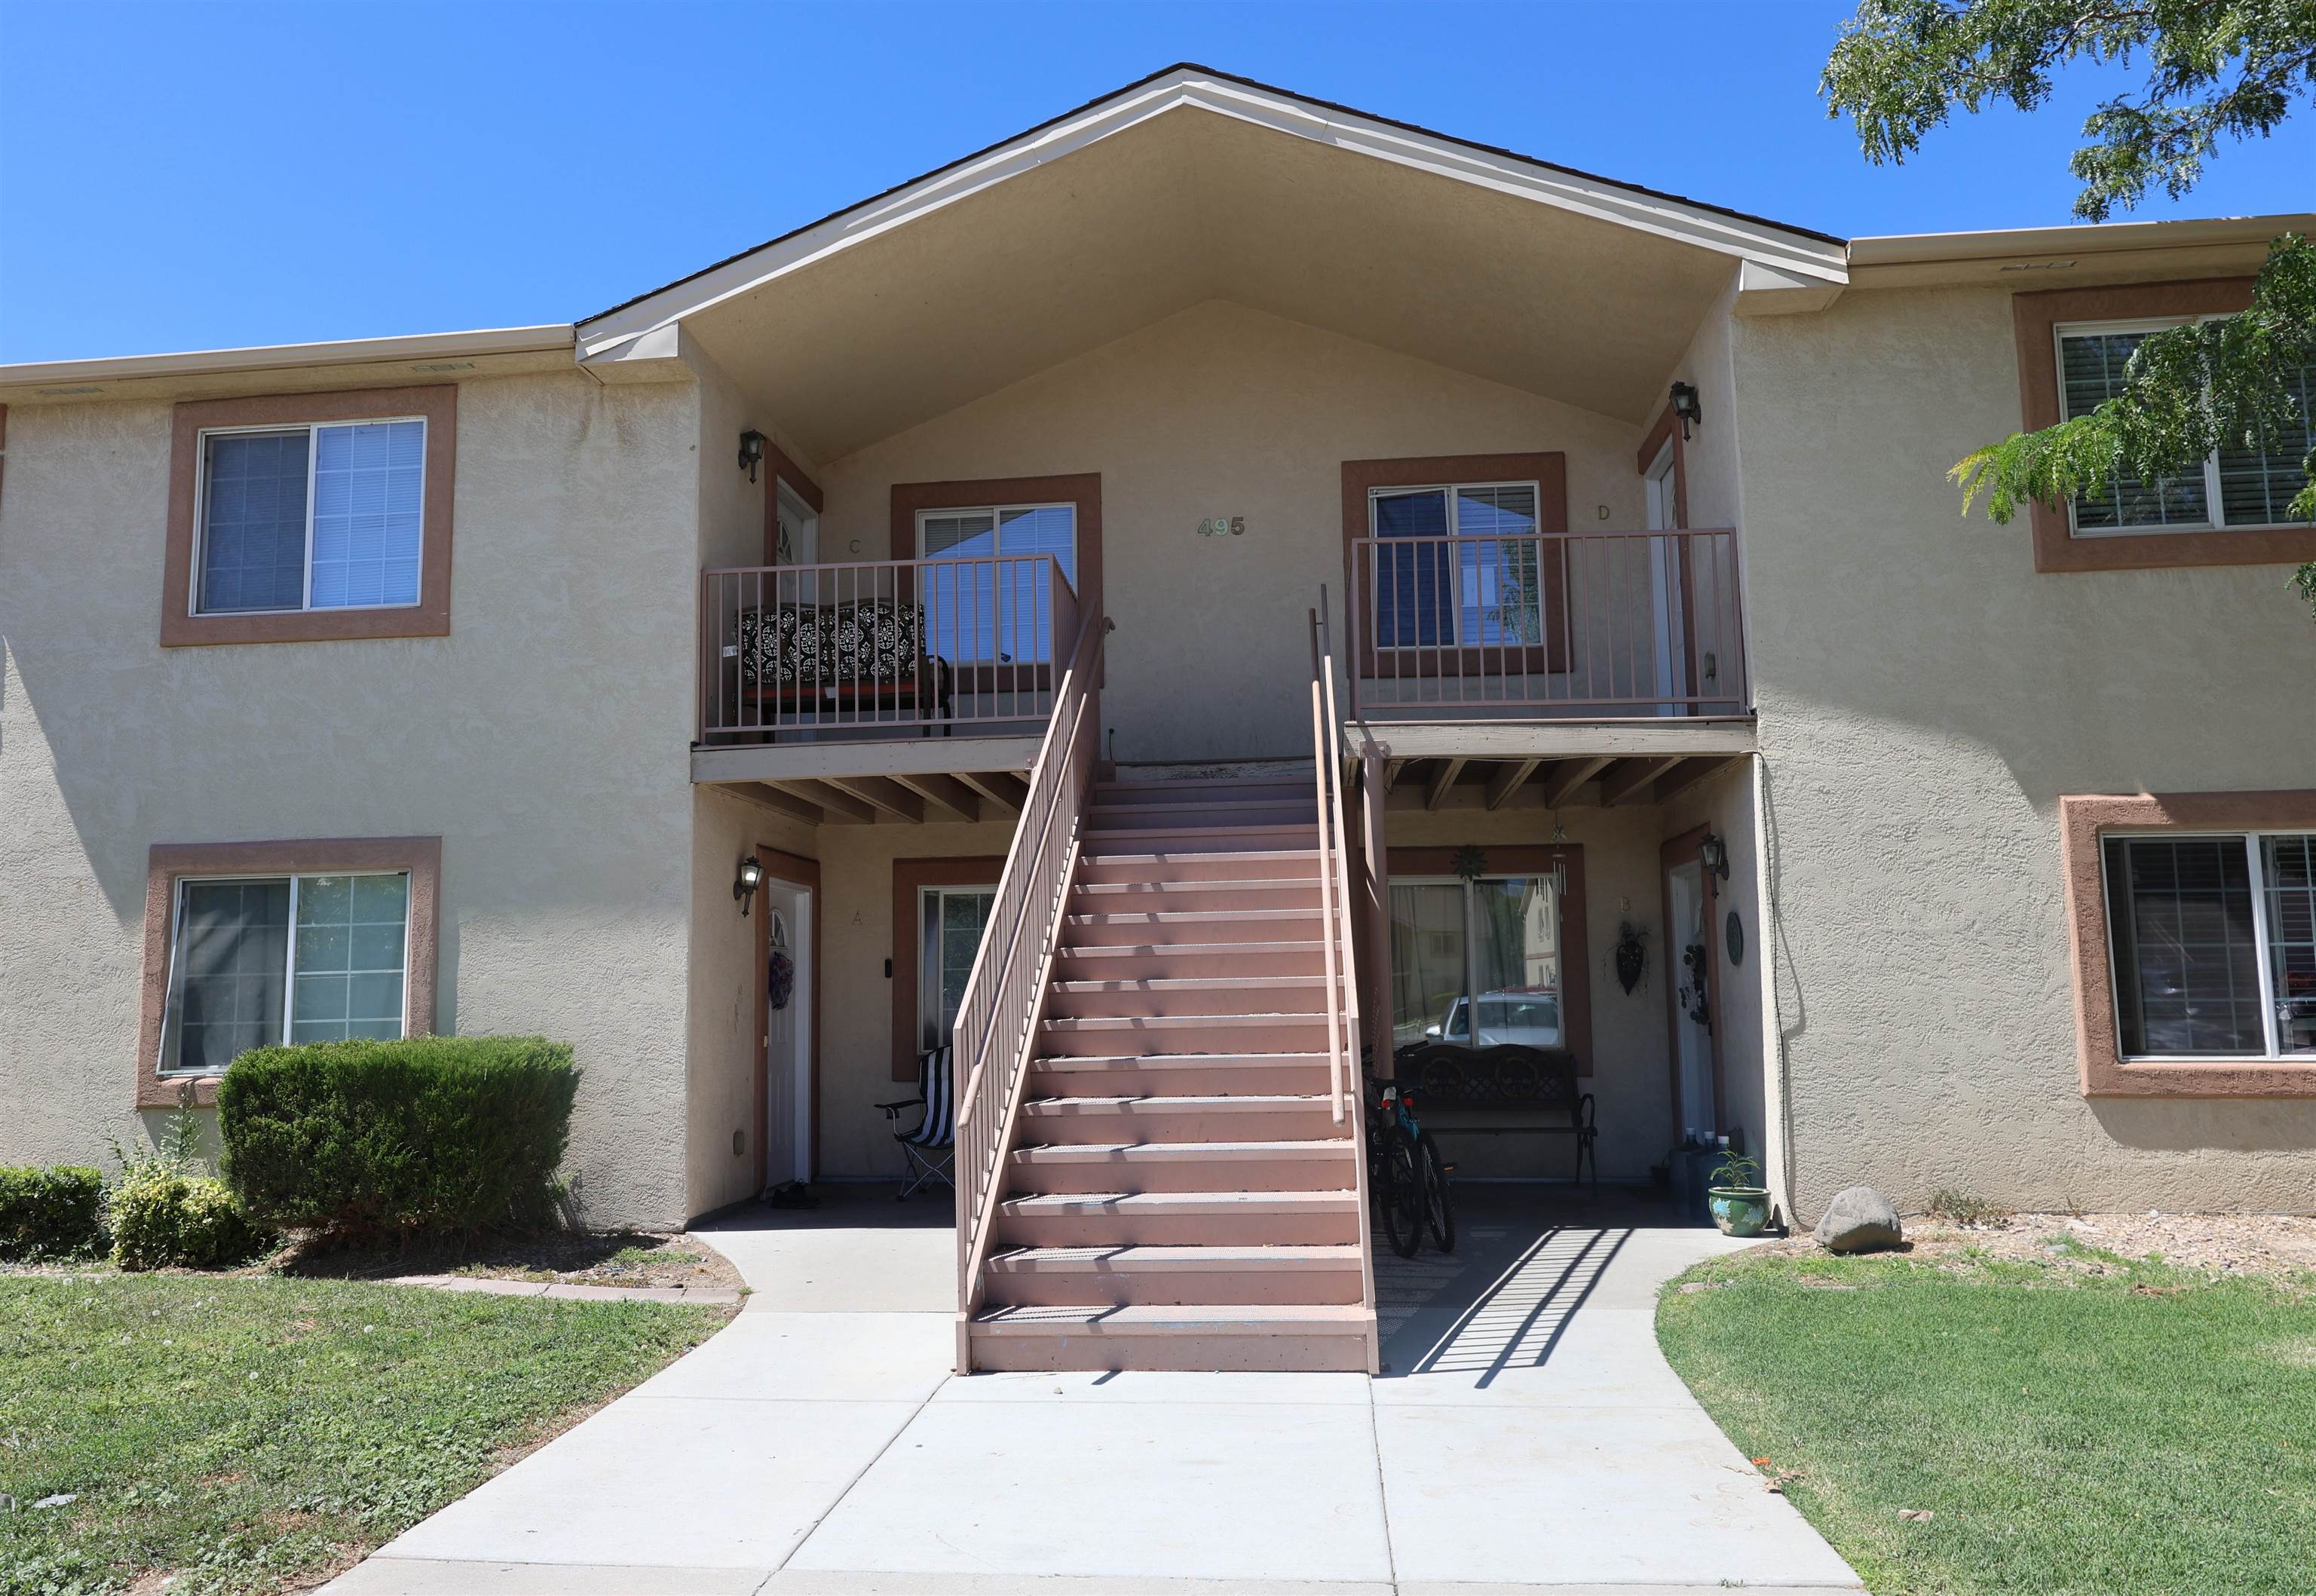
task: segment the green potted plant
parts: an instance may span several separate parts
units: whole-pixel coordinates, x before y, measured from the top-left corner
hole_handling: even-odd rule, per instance
[[[1757,1159],[1733,1150],[1725,1150],[1712,1176],[1708,1192],[1708,1208],[1716,1225],[1723,1233],[1740,1238],[1761,1235],[1768,1222],[1769,1194],[1759,1182],[1763,1166]]]

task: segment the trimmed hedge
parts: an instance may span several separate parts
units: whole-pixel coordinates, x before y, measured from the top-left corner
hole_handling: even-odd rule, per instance
[[[97,1252],[102,1239],[102,1175],[94,1168],[58,1165],[50,1167],[0,1166],[0,1258],[30,1258],[81,1254]]]
[[[556,1172],[564,1155],[578,1077],[569,1046],[539,1038],[451,1036],[322,1043],[250,1050],[232,1061],[218,1092],[225,1178],[251,1217],[268,1225],[328,1231],[350,1239],[541,1226],[555,1218]]]
[[[223,1181],[154,1162],[130,1170],[111,1191],[109,1206],[112,1262],[123,1270],[138,1271],[169,1267],[215,1269],[240,1263],[270,1245],[272,1238],[248,1221]]]

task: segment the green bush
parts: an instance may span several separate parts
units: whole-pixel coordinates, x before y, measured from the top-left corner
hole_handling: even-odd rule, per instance
[[[0,1166],[0,1257],[24,1258],[80,1254],[96,1251],[102,1236],[102,1176],[96,1169],[61,1165],[46,1168]]]
[[[540,1226],[551,1222],[577,1076],[569,1046],[538,1038],[421,1037],[383,1041],[354,1040],[250,1050],[232,1061],[218,1093],[226,1178],[247,1212],[263,1223],[361,1238]]]
[[[130,1169],[110,1193],[109,1221],[113,1239],[111,1260],[120,1268],[135,1271],[165,1267],[217,1268],[237,1264],[266,1248],[272,1239],[248,1222],[223,1181],[154,1161]]]

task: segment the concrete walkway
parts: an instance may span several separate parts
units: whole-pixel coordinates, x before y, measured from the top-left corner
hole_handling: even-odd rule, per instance
[[[939,1209],[853,1198],[812,1215],[765,1215],[703,1232],[755,1289],[730,1327],[645,1385],[396,1540],[327,1589],[338,1596],[587,1596],[773,1592],[1247,1596],[1702,1595],[1734,1585],[1789,1595],[1860,1588],[1852,1571],[1721,1435],[1656,1351],[1652,1306],[1661,1280],[1730,1244],[1710,1231],[1603,1223],[1553,1225],[1516,1189],[1472,1188],[1459,1255],[1379,1260],[1385,1376],[1157,1373],[951,1376],[954,1237]]]

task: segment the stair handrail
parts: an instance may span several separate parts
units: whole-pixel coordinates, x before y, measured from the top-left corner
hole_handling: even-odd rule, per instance
[[[1326,951],[1333,1120],[1341,1125],[1348,1114],[1360,1268],[1360,1304],[1367,1312],[1367,1358],[1370,1374],[1379,1368],[1372,1238],[1364,1124],[1366,1107],[1364,1073],[1359,1065],[1361,1023],[1349,875],[1349,838],[1343,797],[1344,763],[1338,745],[1342,725],[1337,708],[1328,590],[1322,584],[1319,607],[1311,613],[1315,762],[1318,773],[1322,923]]]
[[[960,1369],[967,1355],[963,1324],[978,1305],[996,1203],[1003,1190],[1000,1166],[1013,1134],[1058,942],[1061,918],[1074,869],[1086,798],[1097,759],[1100,666],[1104,638],[1115,623],[1097,616],[1082,628],[1072,661],[1055,688],[1054,709],[1030,770],[1015,835],[999,881],[982,942],[964,989],[952,1034],[952,1077],[963,1083],[955,1098],[953,1168],[957,1200]]]
[[[1327,593],[1322,585],[1319,607],[1309,613],[1313,675],[1311,691],[1319,833],[1319,870],[1328,1020],[1332,1123],[1342,1124],[1350,1108],[1350,1098],[1359,1090],[1355,1065],[1359,1045],[1360,1016],[1352,940],[1352,917],[1348,877],[1349,841],[1342,795],[1342,767],[1337,745],[1339,722]]]

